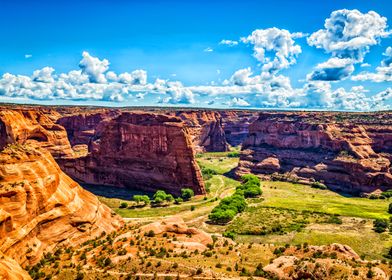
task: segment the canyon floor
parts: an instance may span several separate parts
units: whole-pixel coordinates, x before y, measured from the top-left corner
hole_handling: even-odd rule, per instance
[[[211,111],[205,110],[183,111],[140,111],[125,109],[61,107],[5,107],[0,109],[0,279],[70,279],[262,279],[389,279],[392,275],[392,132],[391,113],[350,114],[346,113]]]
[[[201,169],[214,170],[216,174],[205,178],[208,193],[177,205],[153,208],[149,207],[128,209],[120,206],[124,202],[131,205],[132,192],[129,193],[129,199],[123,199],[98,196],[100,201],[106,204],[127,221],[127,225],[115,234],[88,242],[76,248],[68,248],[44,258],[39,271],[45,275],[53,275],[55,279],[142,279],[146,278],[176,279],[180,278],[211,279],[260,277],[268,279],[292,278],[284,274],[287,266],[301,267],[303,273],[307,271],[308,279],[387,279],[391,269],[388,259],[384,257],[392,245],[392,239],[389,232],[377,233],[373,230],[373,219],[388,219],[389,215],[387,211],[389,200],[361,198],[335,192],[313,188],[307,185],[276,181],[262,181],[262,196],[258,198],[248,199],[248,207],[231,222],[225,225],[214,225],[208,222],[208,215],[221,199],[233,194],[240,182],[231,178],[231,171],[238,165],[238,157],[229,157],[230,152],[201,153],[196,158]],[[213,236],[213,242],[204,249],[198,238],[189,233],[184,234],[169,230],[149,236],[146,232],[151,223],[161,225],[170,224],[171,219],[185,227],[196,228]],[[101,246],[105,249],[99,249],[104,258],[98,261],[98,265],[91,260],[91,254]],[[234,241],[221,236],[232,233]],[[349,245],[354,251],[350,250],[339,244]],[[111,260],[105,263],[106,257]]]

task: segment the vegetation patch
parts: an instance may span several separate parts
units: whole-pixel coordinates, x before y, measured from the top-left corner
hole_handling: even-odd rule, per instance
[[[228,226],[227,231],[242,235],[257,235],[280,234],[286,234],[294,231],[298,232],[304,229],[308,225],[312,223],[341,223],[340,217],[326,214],[308,211],[299,211],[281,208],[256,206],[247,207],[245,211],[234,219],[232,223]]]

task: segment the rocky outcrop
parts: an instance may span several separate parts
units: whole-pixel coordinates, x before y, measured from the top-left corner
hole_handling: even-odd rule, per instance
[[[222,119],[222,127],[225,133],[226,141],[232,146],[236,146],[241,145],[248,135],[249,129],[250,124],[254,122],[258,117],[258,113],[250,111],[236,111],[228,110],[226,111],[219,111]]]
[[[178,247],[185,248],[189,250],[196,250],[203,251],[207,249],[207,245],[214,243],[211,235],[201,230],[194,228],[188,227],[181,217],[173,217],[142,226],[140,229],[141,232],[145,234],[152,231],[156,235],[161,235],[166,233],[175,234],[177,239],[173,243],[179,246]]]
[[[82,188],[74,181],[64,173],[60,169],[49,152],[42,148],[34,141],[28,141],[24,144],[12,143],[0,152],[0,252],[12,258],[22,265],[33,264],[40,260],[43,253],[49,251],[60,245],[73,246],[100,235],[104,232],[110,232],[121,226],[122,222],[108,207],[104,205],[93,195]]]
[[[30,280],[31,278],[27,272],[21,268],[17,262],[10,258],[0,253],[0,280]]]
[[[60,165],[65,172],[80,181],[86,183],[122,187],[127,187],[152,191],[159,189],[164,189],[173,193],[178,194],[181,188],[188,187],[192,188],[197,195],[205,193],[204,186],[199,168],[195,160],[194,153],[188,127],[178,118],[160,114],[140,112],[122,112],[113,118],[102,118],[94,130],[94,136],[89,135],[88,152],[86,156],[73,159],[59,160]],[[73,117],[86,119],[77,115]],[[67,124],[63,123],[68,129]]]
[[[375,138],[388,139],[380,136],[392,126],[388,123],[382,123],[383,129],[375,129],[375,124],[364,124],[359,121],[366,118],[359,118],[355,115],[332,113],[262,113],[257,120],[249,127],[249,135],[244,142],[239,165],[235,174],[239,175],[250,172],[257,174],[271,175],[284,174],[280,179],[295,180],[301,180],[306,182],[321,181],[333,189],[352,193],[371,192],[377,189],[386,190],[392,187],[391,164],[387,152]],[[367,118],[377,119],[376,115],[367,114]]]
[[[102,109],[98,110],[90,110],[82,112],[75,114],[68,114],[58,119],[57,123],[66,129],[67,136],[72,146],[79,145],[88,145],[95,134],[95,131],[98,125],[105,120],[112,118],[119,115],[121,113],[117,110]]]
[[[14,143],[24,143],[28,141],[40,143],[40,146],[46,149],[56,158],[70,158],[74,157],[74,153],[68,140],[66,130],[62,126],[55,123],[60,116],[60,114],[54,110],[46,108],[20,108],[16,109],[0,109],[0,150],[4,148],[7,144]]]
[[[222,119],[220,113],[212,111],[196,110],[198,111],[178,111],[170,113],[177,116],[184,121],[190,133],[192,141],[194,147],[196,152],[221,152],[229,150],[229,146],[226,140],[225,133],[222,126]]]

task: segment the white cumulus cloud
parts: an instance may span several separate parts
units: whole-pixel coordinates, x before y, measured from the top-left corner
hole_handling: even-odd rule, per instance
[[[91,83],[106,83],[106,78],[104,74],[109,68],[109,61],[106,59],[100,60],[99,58],[91,56],[88,52],[84,51],[82,54],[83,57],[79,64],[79,66],[84,74],[88,75],[89,79]]]

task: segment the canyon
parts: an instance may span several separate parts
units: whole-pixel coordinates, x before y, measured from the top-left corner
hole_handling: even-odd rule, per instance
[[[265,175],[269,178],[310,183],[317,181],[324,183],[330,188],[339,191],[357,194],[373,192],[378,189],[384,191],[392,188],[391,155],[392,118],[390,113],[370,113],[364,114],[354,113],[298,112],[286,113],[261,113],[258,119],[250,125],[248,138],[244,139],[239,166],[236,171],[237,176],[250,172],[256,174]]]
[[[115,239],[116,248],[124,247],[123,239],[132,239],[142,231],[144,237],[152,231],[163,239],[169,234],[175,234],[174,249],[181,253],[194,250],[206,251],[214,241],[211,235],[190,226],[177,216],[168,219],[147,224],[127,223],[94,195],[84,189],[79,183],[103,186],[110,188],[123,188],[154,192],[160,188],[178,196],[183,188],[191,188],[196,195],[208,196],[196,154],[208,152],[228,153],[232,146],[242,145],[238,166],[230,174],[239,177],[244,174],[252,173],[269,180],[289,181],[310,184],[317,182],[327,185],[328,189],[356,194],[392,189],[392,122],[390,113],[266,112],[209,110],[129,109],[27,106],[0,106],[0,275],[12,279],[31,279],[23,269],[33,267],[62,248],[84,248],[94,240],[100,242],[114,238],[117,232],[122,234]],[[287,256],[282,256],[264,268],[269,274],[284,275],[280,267],[280,261],[292,269],[293,265]],[[139,249],[133,248],[122,257],[116,256],[116,251],[104,252],[116,260],[124,260]],[[88,264],[97,265],[93,255],[101,252],[99,248],[92,250]],[[220,237],[216,244],[238,246],[233,242]],[[327,250],[339,251],[339,244]]]

